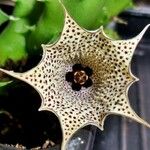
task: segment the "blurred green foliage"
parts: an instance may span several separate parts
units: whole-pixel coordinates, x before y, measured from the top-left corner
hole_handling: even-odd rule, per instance
[[[0,25],[7,21],[8,19],[9,21],[9,16],[4,12],[0,9]]]
[[[34,55],[38,55],[41,50],[41,44],[44,43],[53,42],[58,39],[63,28],[64,20],[64,13],[63,9],[58,0],[15,0],[14,10],[11,16],[8,15],[0,9],[0,26],[4,24],[7,21],[9,21],[8,25],[6,26],[0,34],[0,67],[5,67],[11,69],[9,62],[16,64],[21,61],[23,62],[22,65],[25,65],[26,60],[30,57]],[[109,24],[113,17],[115,16],[125,9],[132,7],[132,0],[122,0],[124,1],[116,0],[62,0],[66,8],[79,25],[89,30],[93,30],[96,29],[102,25],[105,27]],[[116,36],[113,31],[108,30],[105,28],[106,32],[112,36]],[[0,87],[6,85],[4,81],[3,83],[0,83]]]
[[[63,0],[64,3],[66,7],[69,11],[70,13],[80,25],[87,29],[91,30],[96,29],[100,26],[102,25],[104,26],[110,23],[111,19],[125,9],[132,7],[132,1],[130,0],[122,0],[124,1],[116,0]]]

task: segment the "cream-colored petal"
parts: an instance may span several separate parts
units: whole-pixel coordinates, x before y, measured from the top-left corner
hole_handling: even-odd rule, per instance
[[[110,108],[110,112],[108,113],[113,114],[115,114],[124,116],[134,120],[141,124],[142,124],[148,127],[149,128],[150,128],[150,124],[146,122],[146,121],[139,117],[131,107],[129,103],[128,96],[126,95],[121,95],[117,102]]]
[[[86,104],[85,99],[84,99],[85,98],[81,99],[85,104],[79,105],[79,103],[71,103],[70,101],[70,105],[67,105],[68,98],[64,104],[62,100],[61,102],[62,104],[61,108],[60,108],[56,110],[55,108],[55,113],[53,110],[52,112],[56,114],[57,118],[58,117],[61,124],[62,131],[63,135],[62,150],[66,150],[66,146],[73,135],[80,129],[88,125],[92,125],[96,126],[101,130],[103,130],[103,126],[105,118],[106,118],[107,114],[101,112],[101,106],[99,106],[97,102],[93,101],[89,102],[88,99]],[[49,107],[41,107],[40,110],[46,110],[50,111]],[[78,101],[78,99],[75,100]],[[97,105],[94,104],[97,103]]]
[[[112,44],[115,46],[114,49],[116,52],[118,56],[118,61],[124,61],[124,64],[128,66],[129,66],[130,63],[134,52],[138,44],[142,38],[146,31],[150,26],[150,24],[148,24],[137,36],[132,38],[133,39],[124,40],[112,41]]]
[[[19,79],[29,84],[41,92],[42,91],[42,87],[41,89],[38,82],[40,82],[40,80],[44,78],[46,72],[44,72],[44,61],[46,57],[46,53],[44,51],[43,56],[43,57],[39,64],[35,67],[30,70],[23,73],[13,72],[15,71],[10,71],[0,68],[0,71],[4,72],[2,73],[6,73],[6,74],[18,79]]]
[[[55,111],[61,123],[63,133],[64,141],[62,145],[64,147],[72,135],[79,129],[84,126],[88,124],[92,124],[97,126],[102,129],[103,127],[104,118],[103,107],[105,106],[99,104],[104,102],[99,102],[95,101],[94,95],[96,90],[96,87],[92,88],[92,87],[87,89],[83,88],[80,92],[73,91],[69,83],[65,81],[65,80],[64,76],[67,71],[71,71],[73,63],[78,63],[81,61],[81,57],[78,53],[80,52],[76,52],[77,55],[72,54],[68,53],[69,57],[67,57],[66,52],[65,53],[61,47],[61,46],[54,47],[50,48],[45,45],[46,51],[52,54],[49,56],[55,56],[52,61],[54,62],[57,57],[61,54],[63,62],[65,63],[65,66],[62,73],[58,74],[61,78],[60,82],[56,84],[55,85],[55,95],[59,95],[59,98],[52,99],[54,100],[61,103],[61,107],[57,108],[57,111],[55,108]],[[53,102],[48,102],[46,106],[41,106],[40,110],[47,110],[51,111],[50,107],[48,106]],[[91,59],[89,59],[89,54],[86,58],[86,54],[84,57],[87,61]],[[69,46],[65,45],[65,50],[69,49]],[[57,69],[53,71],[57,72]],[[70,61],[70,56],[72,58]],[[95,62],[93,59],[93,63]],[[52,60],[52,58],[49,59]]]
[[[86,32],[84,32],[86,31],[82,29],[70,16],[66,11],[65,13],[65,18],[63,30],[61,34],[60,39],[53,44],[47,44],[47,46],[51,46],[50,47],[55,44],[55,45],[59,44],[58,45],[66,44],[65,43],[69,44],[74,47],[75,45],[76,47],[79,42],[81,38],[82,35],[84,37],[90,33]]]
[[[114,99],[114,103],[115,104],[111,105],[110,110],[111,113],[118,114],[128,117],[135,120],[136,121],[142,124],[148,126],[146,127],[150,127],[150,125],[145,121],[138,116],[131,107],[129,103],[128,96],[128,90],[129,88],[132,84],[133,83],[138,80],[132,73],[131,70],[130,65],[131,59],[133,55],[135,49],[137,45],[141,39],[145,32],[148,28],[150,25],[147,25],[140,34],[135,37],[132,39],[125,41],[126,40],[118,41],[114,41],[116,46],[116,42],[120,47],[124,46],[124,48],[119,48],[120,52],[122,51],[122,60],[124,60],[124,63],[126,67],[123,69],[120,65],[119,71],[120,69],[123,74],[118,78],[118,84],[120,81],[120,85],[125,85],[124,86],[124,87],[122,86],[123,90],[123,94],[121,91],[121,88],[120,89],[120,95],[119,95],[115,98]],[[130,52],[125,54],[127,55],[123,55],[124,52],[128,51]],[[126,80],[123,77],[127,77]],[[126,73],[126,76],[125,75]],[[117,79],[117,76],[116,77]]]
[[[58,82],[59,83],[62,77],[63,64],[61,60],[63,59],[59,59],[59,55],[58,57],[55,57],[55,52],[53,51],[52,50],[53,54],[44,50],[43,58],[39,64],[34,68],[28,71],[23,73],[19,73],[11,71],[3,70],[5,69],[0,69],[0,71],[1,71],[13,77],[21,80],[29,84],[35,88],[41,96],[42,100],[41,108],[46,107],[50,108],[48,109],[54,111],[61,105],[61,99],[63,99],[59,96],[57,88],[59,86]],[[65,75],[65,72],[64,73]]]
[[[64,9],[65,15],[64,25],[63,30],[62,32],[59,40],[52,44],[47,44],[47,48],[52,46],[53,45],[63,45],[68,44],[71,48],[76,49],[74,48],[78,49],[78,45],[81,43],[85,43],[83,42],[86,41],[87,37],[93,37],[90,35],[94,35],[96,33],[101,32],[101,30],[102,28],[96,30],[90,31],[87,30],[79,26],[72,18],[68,13],[61,1],[59,1],[62,5]]]
[[[87,109],[83,111],[80,107],[75,107],[71,106],[73,107],[66,109],[59,112],[60,120],[62,128],[63,133],[63,137],[62,150],[65,150],[65,148],[68,142],[75,133],[80,129],[88,125],[94,125],[98,127],[99,129],[103,130],[103,124],[104,114],[100,114],[102,115],[100,116],[91,108],[87,108]]]
[[[65,14],[65,22],[63,31],[59,41],[51,45],[48,44],[43,46],[44,51],[43,58],[37,66],[29,71],[24,73],[17,73],[0,69],[0,71],[26,82],[33,86],[38,91],[42,98],[42,102],[40,110],[46,110],[51,111],[56,114],[60,121],[63,134],[62,150],[64,150],[68,141],[75,132],[86,125],[92,124],[98,126],[102,131],[104,122],[107,115],[112,114],[117,114],[129,117],[149,127],[149,124],[144,121],[134,113],[130,106],[127,95],[129,87],[136,79],[130,70],[130,64],[135,48],[145,32],[150,25],[146,26],[140,34],[133,39],[116,41],[111,39],[106,36],[102,28],[96,31],[87,31],[78,26],[78,24],[72,19],[64,8]],[[89,88],[82,88],[79,92],[73,91],[70,84],[65,79],[65,73],[71,71],[72,67],[75,63],[80,63],[84,66],[88,66],[92,68],[94,72],[91,78],[93,81],[93,85]]]

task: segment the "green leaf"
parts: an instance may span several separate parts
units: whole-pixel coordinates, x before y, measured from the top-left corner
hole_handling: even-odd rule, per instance
[[[0,82],[0,87],[2,87],[7,85],[11,83],[13,81],[2,81],[4,82]]]
[[[37,0],[17,0],[15,4],[15,6],[13,14],[13,20],[11,17],[9,23],[0,35],[0,66],[5,66],[6,62],[9,60],[10,60],[15,63],[19,61],[24,60],[27,58],[26,45],[26,34],[30,31],[30,27],[27,17],[28,19],[28,16],[32,11],[33,8],[36,1]]]
[[[9,16],[0,9],[0,25],[9,20]]]
[[[5,32],[0,35],[0,64],[1,66],[5,65],[5,64],[9,59],[14,61],[15,62],[16,62],[21,59],[24,59],[25,58],[27,54],[26,53],[25,46],[26,48],[25,40],[24,36],[21,34],[14,32],[14,30],[11,30],[11,26],[9,29],[8,27],[6,31],[5,29]]]
[[[132,1],[130,0],[122,0],[124,1],[116,0],[63,0],[64,3],[67,9],[73,18],[77,21],[79,25],[85,28],[90,30],[95,29],[97,29],[99,26],[108,24],[110,22],[111,18],[118,14],[125,9],[129,7],[131,7]]]
[[[44,44],[49,42],[52,41],[56,40],[59,36],[63,28],[64,20],[64,16],[63,9],[59,2],[60,1],[54,0],[46,0],[40,3],[43,3],[43,10],[37,21],[35,30],[30,33],[28,38],[27,39],[27,46],[29,51],[31,51],[28,53],[33,53],[37,52],[38,49],[41,49],[41,44]]]
[[[15,0],[15,8],[13,14],[15,17],[25,17],[29,15],[33,8],[36,2],[36,0]]]
[[[133,4],[131,0],[122,0],[124,1],[116,0],[105,0],[103,8],[104,11],[108,17],[114,17],[115,16],[122,11],[133,6]]]

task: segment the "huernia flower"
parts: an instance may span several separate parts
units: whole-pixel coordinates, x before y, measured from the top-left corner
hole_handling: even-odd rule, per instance
[[[35,88],[40,94],[42,101],[41,106],[38,110],[47,110],[52,112],[58,116],[61,126],[63,135],[62,150],[66,150],[66,145],[74,133],[81,128],[88,125],[95,125],[101,130],[103,130],[104,121],[107,116],[111,114],[115,114],[125,116],[135,120],[136,121],[149,127],[150,125],[138,116],[132,109],[128,100],[128,90],[131,85],[138,80],[131,72],[130,64],[135,49],[149,25],[145,27],[141,33],[132,39],[126,40],[114,40],[106,36],[102,27],[95,31],[88,31],[82,28],[72,19],[64,8],[65,14],[65,21],[63,31],[60,38],[56,43],[43,45],[43,57],[40,63],[32,69],[23,73],[18,73],[1,69],[1,71],[11,76],[26,82]]]

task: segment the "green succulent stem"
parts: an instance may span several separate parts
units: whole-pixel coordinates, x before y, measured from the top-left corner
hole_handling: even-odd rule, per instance
[[[26,34],[29,30],[28,26],[29,26],[28,20],[28,16],[33,8],[34,4],[37,1],[35,0],[25,0],[27,1],[21,0],[17,0],[15,4],[15,8],[13,13],[14,19],[10,19],[9,23],[7,26],[0,35],[0,66],[5,66],[6,62],[9,60],[16,62],[22,59],[26,59],[27,55],[26,48],[26,41],[25,36]]]
[[[9,20],[9,16],[4,12],[0,9],[0,25]]]
[[[43,10],[39,18],[36,23],[36,27],[34,31],[31,32],[27,41],[27,46],[29,51],[31,52],[28,52],[33,54],[38,52],[37,51],[37,50],[41,49],[41,45],[42,43],[45,44],[49,42],[51,42],[57,39],[59,36],[62,30],[64,21],[64,16],[63,9],[58,1],[57,3],[56,0],[46,0],[41,2],[43,2]],[[33,49],[32,50],[32,51],[29,50]]]

